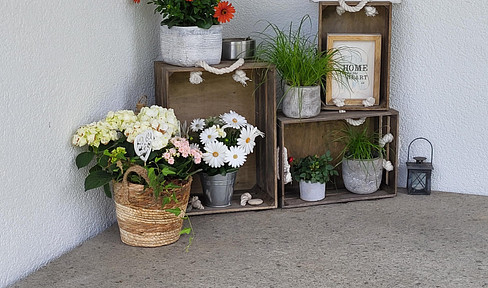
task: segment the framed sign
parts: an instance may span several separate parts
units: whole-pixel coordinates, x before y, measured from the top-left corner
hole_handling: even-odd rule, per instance
[[[381,68],[381,34],[341,34],[329,33],[327,36],[327,49],[334,48],[339,50],[342,58],[344,70],[348,73],[347,79],[342,79],[343,84],[329,76],[326,86],[326,104],[338,106],[357,105],[364,105],[365,107],[379,105],[380,76]]]

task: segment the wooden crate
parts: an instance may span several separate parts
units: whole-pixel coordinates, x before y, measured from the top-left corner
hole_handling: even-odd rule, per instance
[[[369,125],[369,131],[375,131],[383,134],[392,133],[395,138],[393,142],[386,145],[386,152],[385,159],[390,160],[395,168],[390,172],[384,170],[382,182],[380,188],[377,192],[366,195],[352,194],[343,187],[340,165],[338,167],[339,176],[333,176],[334,184],[328,182],[325,199],[314,202],[303,201],[299,197],[298,183],[294,181],[286,185],[280,180],[278,187],[279,207],[286,208],[363,200],[378,199],[397,196],[398,142],[398,111],[391,109],[385,111],[352,111],[345,113],[338,113],[334,111],[322,111],[318,117],[303,119],[294,119],[286,117],[282,113],[278,113],[277,121],[278,125],[278,144],[280,148],[279,158],[280,164],[279,172],[280,179],[284,178],[284,173],[281,164],[283,160],[283,147],[287,148],[289,157],[296,159],[315,154],[320,155],[330,149],[336,165],[340,160],[340,154],[344,145],[334,140],[340,136],[339,132],[346,125],[344,119],[350,118],[355,119],[366,117],[366,121],[363,125]]]
[[[337,15],[336,8],[338,5],[338,1],[321,1],[319,7],[319,49],[323,51],[327,50],[327,33],[341,33],[348,34],[352,33],[369,34],[381,34],[381,65],[379,95],[379,104],[369,107],[365,107],[361,105],[348,105],[344,107],[338,107],[328,102],[323,108],[329,110],[339,110],[343,109],[350,110],[389,110],[389,93],[390,71],[391,45],[392,3],[375,1],[369,2],[366,6],[374,6],[377,10],[379,14],[373,17],[369,17],[364,13],[364,9],[355,13],[349,13],[347,12],[342,15]],[[357,5],[359,1],[348,1],[348,5]]]
[[[230,207],[220,208],[207,207],[203,210],[192,209],[189,215],[207,214],[277,208],[277,203],[276,132],[276,73],[274,67],[270,67],[267,63],[257,62],[248,62],[238,69],[243,70],[252,81],[246,86],[234,81],[232,77],[233,73],[217,75],[205,71],[201,68],[173,66],[156,60],[155,65],[155,90],[156,103],[164,107],[173,108],[178,119],[189,124],[193,119],[219,115],[232,110],[242,115],[252,124],[265,133],[265,137],[256,139],[257,143],[253,154],[248,155],[247,161],[239,170],[236,181],[234,196]],[[264,203],[258,206],[240,206],[240,196],[246,192],[251,193],[252,197],[264,199]],[[189,82],[190,72],[201,71],[204,82],[196,85]],[[202,198],[202,190],[199,178],[197,175],[192,186],[191,194]],[[232,62],[224,62],[213,67],[228,67]]]

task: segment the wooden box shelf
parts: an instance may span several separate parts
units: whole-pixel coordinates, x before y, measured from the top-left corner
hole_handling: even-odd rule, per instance
[[[207,207],[203,210],[194,209],[187,214],[194,215],[268,209],[276,208],[278,204],[277,190],[276,145],[277,147],[276,130],[276,77],[274,67],[270,67],[268,63],[256,62],[248,62],[239,68],[252,80],[245,86],[233,80],[232,73],[220,75],[210,73],[201,68],[173,66],[157,60],[154,65],[155,73],[155,90],[156,104],[174,109],[175,114],[180,121],[190,123],[193,119],[219,115],[233,110],[245,117],[249,123],[253,124],[261,131],[265,133],[265,137],[256,139],[257,143],[253,153],[249,155],[247,161],[238,171],[234,194],[231,206],[223,208],[213,208]],[[251,193],[252,197],[263,199],[264,203],[258,206],[240,206],[240,196],[246,192]],[[197,195],[202,199],[202,190],[199,177],[195,176],[192,186],[191,195]],[[203,82],[196,85],[189,82],[190,72],[202,72]],[[213,67],[229,67],[231,62],[224,62]]]
[[[368,2],[367,6],[371,6],[376,8],[378,13],[376,16],[372,17],[366,15],[363,10],[356,13],[345,13],[341,15],[337,15],[336,8],[338,5],[338,1],[321,1],[319,7],[319,48],[323,51],[327,50],[327,33],[358,34],[381,34],[381,63],[379,95],[379,104],[371,107],[367,107],[356,105],[352,105],[340,108],[333,105],[327,105],[322,108],[332,110],[348,109],[347,110],[389,110],[389,90],[390,68],[391,44],[392,2],[374,1]],[[359,1],[348,1],[348,5],[357,5]]]
[[[335,184],[328,183],[325,200],[310,202],[304,201],[299,198],[299,191],[298,184],[294,181],[286,185],[280,180],[278,185],[279,207],[287,208],[364,200],[387,198],[396,196],[397,190],[398,144],[398,111],[390,109],[375,111],[351,111],[344,113],[339,113],[335,111],[322,111],[318,117],[303,119],[294,119],[286,117],[282,113],[278,113],[277,119],[278,129],[279,161],[279,179],[285,179],[282,167],[283,157],[282,151],[285,146],[288,151],[288,156],[296,159],[315,154],[321,155],[330,149],[336,165],[340,161],[339,156],[344,146],[335,140],[338,132],[346,125],[344,120],[349,118],[354,119],[366,118],[364,125],[369,125],[369,131],[375,131],[381,134],[392,133],[394,137],[393,141],[386,145],[386,159],[392,162],[394,170],[390,172],[383,170],[383,178],[380,188],[377,192],[366,195],[361,195],[350,193],[344,188],[341,175],[334,177]],[[341,174],[340,164],[337,170]]]

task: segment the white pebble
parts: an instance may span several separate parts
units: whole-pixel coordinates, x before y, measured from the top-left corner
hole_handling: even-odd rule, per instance
[[[247,203],[251,205],[259,205],[263,203],[263,200],[258,198],[254,199],[250,199],[250,201],[249,199]]]

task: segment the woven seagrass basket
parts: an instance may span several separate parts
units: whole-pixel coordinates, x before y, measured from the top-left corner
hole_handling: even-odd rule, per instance
[[[130,246],[149,247],[156,247],[170,244],[175,242],[179,239],[185,213],[190,193],[192,178],[184,183],[177,183],[180,187],[166,193],[176,192],[177,203],[174,200],[162,207],[162,195],[157,199],[153,196],[152,189],[144,189],[144,185],[129,183],[127,180],[128,175],[134,172],[149,182],[146,169],[140,166],[131,166],[125,173],[122,182],[114,183],[114,197],[116,208],[116,215],[119,227],[122,242]],[[173,213],[165,211],[165,209],[171,209],[180,207],[181,213],[178,217]]]

